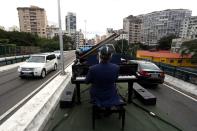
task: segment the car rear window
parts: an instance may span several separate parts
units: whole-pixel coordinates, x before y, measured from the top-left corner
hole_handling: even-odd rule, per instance
[[[152,63],[140,63],[140,67],[143,69],[155,70],[159,70],[161,69],[154,64]]]
[[[28,61],[29,62],[42,63],[46,62],[45,61],[45,56],[31,56]]]

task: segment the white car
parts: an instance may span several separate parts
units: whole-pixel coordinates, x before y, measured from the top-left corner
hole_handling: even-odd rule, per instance
[[[54,55],[56,54],[39,54],[37,55],[31,55],[30,57],[23,65],[19,66],[18,71],[20,77],[23,78],[25,76],[41,76],[39,77],[44,78],[49,71],[53,70],[57,70],[58,61],[56,56]]]
[[[57,58],[58,59],[60,59],[61,55],[61,52],[58,50],[53,52]]]

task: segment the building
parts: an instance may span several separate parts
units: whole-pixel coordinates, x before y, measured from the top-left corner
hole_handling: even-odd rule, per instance
[[[101,41],[101,37],[99,35],[95,35],[95,44],[97,44]]]
[[[70,34],[77,32],[76,31],[76,14],[71,12],[68,12],[66,17],[65,18],[65,22],[66,32]]]
[[[45,10],[42,8],[40,8],[36,6],[32,6],[28,7],[19,7],[17,8],[18,12],[19,21],[20,27],[20,31],[23,32],[27,32],[39,35],[41,37],[45,37],[47,36],[46,31],[47,23],[47,19]]]
[[[169,10],[157,11],[139,16],[142,20],[142,33],[143,43],[147,44],[145,45],[153,46],[157,45],[158,41],[159,40],[163,37],[168,35],[173,34],[181,38],[186,38],[187,36],[187,31],[188,27],[189,19],[191,16],[192,11],[187,9],[167,9]]]
[[[128,33],[128,36],[129,44],[140,43],[142,42],[141,28],[142,26],[142,20],[137,17],[131,15],[123,19],[123,30]]]
[[[197,39],[197,16],[192,16],[189,21],[188,32],[188,38],[193,39]]]
[[[47,38],[53,38],[53,37],[58,35],[59,31],[59,28],[54,25],[49,25],[51,26],[47,25],[46,32]]]
[[[159,62],[175,66],[184,67],[197,67],[197,65],[192,63],[191,62],[191,55],[186,55],[182,56],[178,53],[172,53],[169,51],[150,51],[138,50],[137,53],[137,58],[140,59],[149,60],[155,62]]]
[[[111,36],[114,32],[113,28],[107,28],[106,31],[106,37],[107,37]]]
[[[84,35],[81,30],[77,31],[76,32],[75,37],[75,41],[76,47],[77,49],[80,45],[84,45]]]
[[[100,37],[101,41],[105,40],[107,37],[107,35],[103,35]]]
[[[122,40],[123,39],[128,40],[128,33],[123,30],[124,29],[120,29],[116,31],[116,32],[120,34],[115,40]]]

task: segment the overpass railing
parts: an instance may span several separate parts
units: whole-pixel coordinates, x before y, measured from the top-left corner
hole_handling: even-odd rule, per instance
[[[183,80],[197,85],[197,68],[195,71],[195,68],[192,72],[192,70],[188,70],[181,67],[172,66],[172,65],[165,64],[158,62],[153,62],[160,67],[165,73],[170,75],[179,79],[182,79]]]

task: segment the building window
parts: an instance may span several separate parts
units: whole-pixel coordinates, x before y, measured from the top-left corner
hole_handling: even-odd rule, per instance
[[[178,60],[178,63],[182,63],[182,60]]]
[[[170,60],[170,63],[174,63],[174,60]]]

